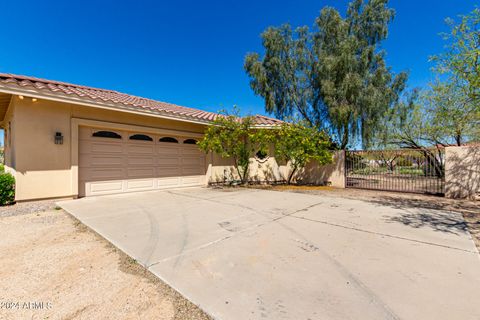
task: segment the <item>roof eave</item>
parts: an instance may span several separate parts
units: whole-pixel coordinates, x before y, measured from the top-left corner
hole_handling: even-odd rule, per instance
[[[210,120],[198,119],[186,116],[182,116],[155,110],[138,110],[138,108],[120,103],[114,103],[85,98],[74,95],[71,96],[60,93],[52,93],[51,91],[34,89],[30,87],[29,88],[21,87],[17,85],[8,85],[0,83],[0,92],[15,95],[20,95],[29,97],[73,104],[97,108],[130,113],[149,116],[171,120],[207,125],[213,123]]]

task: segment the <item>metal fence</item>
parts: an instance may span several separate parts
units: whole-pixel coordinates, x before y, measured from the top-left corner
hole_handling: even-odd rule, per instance
[[[438,149],[401,150],[356,151],[346,151],[345,171],[346,175],[346,188],[354,188],[418,193],[435,194],[444,194],[445,182],[445,170],[444,149]]]

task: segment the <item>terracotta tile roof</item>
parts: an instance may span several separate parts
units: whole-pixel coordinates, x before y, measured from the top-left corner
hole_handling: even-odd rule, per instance
[[[170,103],[162,102],[118,92],[113,90],[108,90],[73,84],[19,75],[0,73],[0,85],[5,85],[9,87],[23,88],[29,90],[33,90],[39,93],[46,92],[60,96],[73,97],[79,98],[86,101],[100,104],[104,103],[116,105],[121,109],[122,106],[129,107],[139,111],[151,113],[162,114],[178,118],[186,118],[203,122],[211,122],[220,114],[211,112],[175,105]],[[282,123],[282,121],[264,116],[260,115],[255,115],[255,121],[258,126],[273,126]]]
[[[269,117],[262,115],[257,115],[259,114],[255,115],[254,114],[255,122],[258,125],[264,125],[269,126],[276,125],[280,125],[284,122],[281,120]]]

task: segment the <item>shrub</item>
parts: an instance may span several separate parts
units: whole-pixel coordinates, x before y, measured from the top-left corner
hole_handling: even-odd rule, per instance
[[[226,113],[216,118],[212,125],[208,127],[203,138],[198,144],[199,148],[205,152],[213,152],[220,155],[223,158],[229,158],[233,159],[235,168],[242,183],[247,183],[249,178],[250,160],[256,150],[260,149],[265,152],[269,137],[265,130],[256,130],[254,120],[252,116],[241,117],[239,111],[236,107],[233,114]]]
[[[406,157],[400,157],[396,160],[396,164],[399,166],[404,167],[409,167],[413,166],[413,164],[412,160]]]
[[[15,178],[9,173],[1,173],[0,176],[0,205],[5,205],[13,203],[15,198]]]
[[[306,166],[309,161],[314,160],[320,165],[332,163],[331,141],[325,132],[321,131],[305,122],[300,122],[296,121],[291,123],[284,122],[276,132],[275,147],[275,153],[277,158],[290,164],[291,170],[287,177],[287,184],[291,184],[292,179],[296,173]]]
[[[3,173],[5,170],[4,164],[0,164],[0,173]]]

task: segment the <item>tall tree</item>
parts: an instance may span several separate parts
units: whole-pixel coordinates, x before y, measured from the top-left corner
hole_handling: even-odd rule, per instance
[[[429,115],[429,122],[427,134],[429,136],[432,143],[446,145],[454,144],[459,146],[467,142],[480,140],[480,105],[465,94],[463,86],[458,86],[458,81],[452,82],[441,82],[439,81],[434,84],[424,93],[423,102],[425,106],[425,113]]]
[[[262,59],[258,53],[251,53],[246,56],[244,68],[251,79],[250,84],[255,93],[264,98],[266,111],[274,114],[281,119],[294,115],[303,117],[308,123],[321,129],[325,129],[334,136],[342,149],[346,148],[350,143],[360,137],[365,147],[369,144],[385,112],[398,101],[399,94],[404,90],[407,77],[406,73],[394,75],[384,61],[385,52],[377,50],[379,45],[388,35],[388,25],[394,17],[394,11],[387,6],[388,0],[354,0],[349,6],[346,17],[342,17],[336,9],[328,7],[324,8],[316,20],[314,30],[310,31],[308,27],[297,28],[294,33],[288,24],[278,27],[270,27],[261,35],[265,53]]]
[[[455,83],[456,87],[462,90],[464,95],[468,97],[478,105],[480,102],[480,9],[478,8],[467,15],[461,16],[461,20],[458,24],[452,19],[445,20],[452,30],[449,34],[444,34],[444,38],[448,43],[445,52],[432,58],[437,64],[436,71],[447,76],[450,83]]]
[[[443,36],[448,42],[445,53],[432,57],[437,64],[434,69],[438,76],[437,80],[426,89],[418,93],[411,94],[405,103],[401,103],[395,108],[390,109],[386,114],[383,125],[385,129],[377,137],[378,147],[398,146],[413,148],[427,148],[436,146],[461,145],[469,141],[480,141],[480,9],[475,9],[471,14],[461,17],[461,21],[457,25],[451,19],[447,19],[447,23],[451,26],[451,34]]]
[[[382,122],[382,130],[378,132],[375,140],[376,146],[383,150],[401,148],[418,150],[431,165],[426,167],[434,169],[437,176],[443,176],[444,172],[442,157],[442,150],[451,138],[439,132],[433,124],[434,113],[428,111],[423,101],[425,98],[424,94],[413,91],[401,102],[388,111]]]

